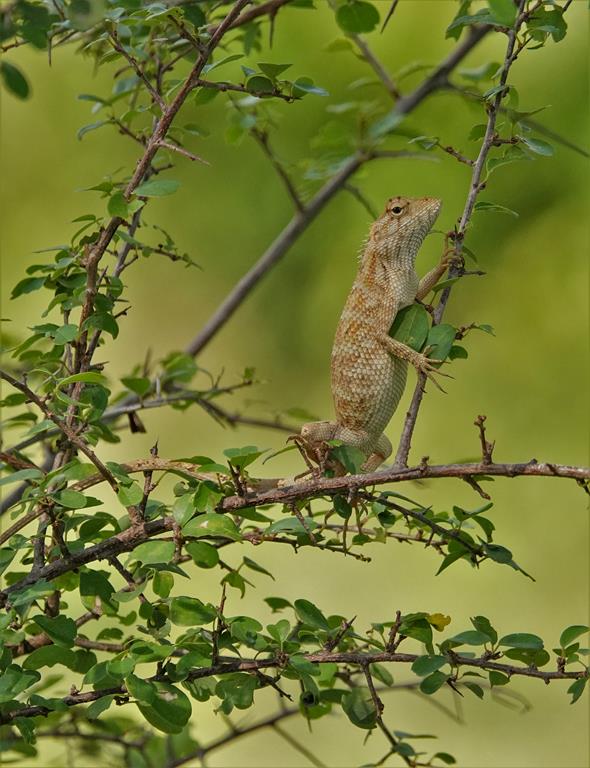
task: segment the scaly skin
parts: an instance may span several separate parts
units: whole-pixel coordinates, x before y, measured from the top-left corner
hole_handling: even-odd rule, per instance
[[[404,390],[409,362],[434,381],[432,362],[422,354],[391,338],[388,333],[399,310],[425,297],[447,269],[449,261],[445,254],[437,266],[419,281],[415,269],[415,260],[420,246],[439,214],[442,202],[433,198],[412,198],[396,197],[388,200],[384,213],[373,224],[360,262],[359,269],[338,324],[332,351],[331,369],[332,389],[336,420],[307,423],[301,429],[302,442],[308,455],[317,459],[320,447],[325,441],[335,439],[360,449],[367,458],[362,468],[365,472],[374,471],[392,453],[392,446],[384,431],[398,405]]]

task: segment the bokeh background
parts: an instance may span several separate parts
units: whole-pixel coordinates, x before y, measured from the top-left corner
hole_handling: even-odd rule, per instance
[[[495,326],[496,337],[474,333],[468,338],[469,360],[453,363],[446,395],[429,386],[413,441],[413,459],[426,454],[436,463],[478,455],[474,416],[486,413],[498,460],[544,459],[584,465],[588,460],[587,334],[588,286],[588,160],[557,144],[554,157],[504,167],[494,174],[483,198],[512,207],[520,217],[479,214],[467,241],[488,275],[467,278],[454,290],[447,317],[453,323],[485,322]],[[436,553],[394,543],[373,546],[370,565],[308,549],[297,554],[270,545],[249,553],[276,575],[274,584],[261,577],[241,602],[232,590],[228,611],[270,618],[262,597],[270,594],[311,599],[326,612],[358,616],[357,627],[391,618],[396,610],[441,612],[452,616],[451,631],[467,629],[469,615],[486,614],[501,633],[532,630],[555,645],[564,626],[588,622],[588,510],[583,493],[572,481],[499,478],[492,487],[497,538],[536,579],[534,583],[508,568],[486,564],[478,573],[462,562],[435,579]],[[259,147],[247,139],[239,148],[224,144],[226,109],[223,96],[199,113],[191,106],[185,114],[212,134],[190,146],[210,161],[210,167],[180,161],[174,175],[184,185],[173,198],[150,201],[147,220],[164,226],[202,267],[202,272],[155,257],[140,260],[124,274],[132,309],[122,322],[120,338],[99,355],[111,363],[110,376],[124,376],[150,349],[154,358],[185,346],[230,288],[268,245],[290,217],[290,202]],[[40,293],[9,302],[10,288],[35,259],[32,251],[67,241],[75,229],[70,220],[88,211],[102,212],[104,204],[94,193],[81,191],[122,167],[131,168],[138,151],[128,140],[106,129],[76,140],[77,128],[94,120],[79,92],[109,93],[111,76],[65,47],[54,52],[51,68],[43,54],[22,49],[7,58],[26,70],[34,93],[27,103],[2,94],[2,316],[13,319],[7,330],[17,335],[36,322],[42,308]],[[355,271],[357,251],[370,222],[367,212],[346,192],[340,193],[199,358],[198,365],[232,382],[246,366],[254,366],[262,383],[223,404],[266,417],[296,406],[330,418],[329,355],[335,325]],[[438,734],[437,748],[457,755],[461,765],[479,768],[588,765],[588,696],[571,707],[563,684],[521,680],[515,686],[533,705],[525,715],[471,696],[462,701],[463,724],[454,721],[425,699],[404,691],[386,695],[386,721],[397,730]],[[351,54],[326,52],[325,45],[340,35],[328,5],[318,0],[316,12],[288,9],[278,15],[273,50],[252,58],[257,61],[293,62],[296,74],[311,75],[331,96],[274,106],[281,122],[273,141],[279,156],[294,164],[308,153],[309,142],[328,118],[325,106],[350,99],[347,82],[372,73]],[[587,3],[575,0],[567,15],[569,30],[566,41],[523,55],[512,74],[524,110],[550,105],[537,118],[578,145],[588,146]],[[187,414],[170,410],[145,412],[148,435],[133,435],[103,451],[106,459],[121,460],[144,456],[157,436],[162,456],[205,454],[218,458],[225,447],[252,444],[277,450],[284,444],[282,433],[251,428],[223,429],[197,408]],[[378,209],[390,195],[434,195],[444,199],[439,228],[450,229],[463,208],[470,170],[445,155],[439,163],[405,160],[372,163],[357,183]],[[458,6],[448,0],[402,0],[386,33],[367,36],[372,47],[391,73],[412,61],[436,64],[454,45],[443,33]],[[316,722],[310,735],[303,720],[291,719],[286,727],[330,766],[366,764],[384,753],[380,734],[363,746],[364,734],[335,717]],[[472,125],[483,121],[480,107],[471,108],[454,95],[440,94],[428,99],[410,118],[411,125],[473,155],[477,148],[466,139]],[[210,766],[303,766],[306,760],[272,732],[243,740],[212,756]],[[444,480],[403,489],[427,505],[477,507],[480,499],[460,481]],[[492,34],[464,62],[467,67],[501,59],[505,39]],[[206,741],[224,727],[207,705],[196,705],[193,721],[196,735]],[[193,584],[201,599],[217,601],[215,575],[199,571]],[[440,236],[429,237],[420,256],[420,272],[435,263],[442,245]],[[285,454],[264,468],[272,475],[298,472],[294,454]],[[395,446],[415,378],[410,374],[410,387],[387,431]],[[43,760],[60,764],[62,752],[47,749]],[[409,679],[409,670],[393,668],[397,682]],[[223,77],[238,76],[238,63],[223,70]],[[273,702],[262,693],[257,715]],[[418,73],[402,83],[407,90],[422,76]],[[105,765],[99,754],[84,765]],[[452,707],[448,692],[435,698]]]

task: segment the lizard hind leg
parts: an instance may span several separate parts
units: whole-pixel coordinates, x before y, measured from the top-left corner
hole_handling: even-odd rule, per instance
[[[302,425],[299,436],[289,439],[295,439],[311,472],[314,471],[310,462],[316,463],[322,471],[328,459],[328,450],[327,441],[334,439],[338,426],[337,422],[325,421],[318,421],[316,422],[309,422]]]
[[[383,433],[379,438],[371,454],[364,463],[361,468],[363,472],[368,473],[375,471],[391,454],[393,449],[391,442]]]

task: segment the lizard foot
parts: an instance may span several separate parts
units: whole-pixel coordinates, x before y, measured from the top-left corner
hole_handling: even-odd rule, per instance
[[[424,374],[441,392],[446,393],[446,392],[436,379],[435,374],[442,377],[449,378],[454,378],[449,374],[442,373],[434,364],[448,361],[436,361],[429,358],[422,354],[417,354],[415,358],[412,361],[418,372]]]

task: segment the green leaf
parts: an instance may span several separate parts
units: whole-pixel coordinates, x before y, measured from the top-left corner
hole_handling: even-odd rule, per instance
[[[409,614],[402,617],[399,633],[417,640],[425,644],[429,654],[434,655],[432,648],[433,633],[431,625],[423,614]]]
[[[491,687],[497,686],[507,685],[510,681],[509,677],[497,671],[493,670],[489,672],[489,677]]]
[[[457,550],[448,554],[444,557],[438,570],[437,571],[436,575],[440,574],[455,562],[461,559],[470,554],[468,550],[459,548]]]
[[[141,561],[144,565],[158,563],[169,563],[174,556],[175,548],[174,542],[170,541],[165,541],[158,540],[154,541],[149,541],[141,544],[133,550],[133,558]]]
[[[220,697],[226,706],[223,711],[228,714],[234,706],[239,709],[246,709],[252,706],[253,702],[254,692],[258,686],[258,681],[255,676],[243,673],[237,673],[224,676],[218,683],[215,690],[216,695]]]
[[[33,468],[28,468],[26,469],[18,470],[10,474],[5,476],[0,479],[0,486],[7,485],[16,482],[21,482],[27,480],[37,480],[43,478],[43,473],[41,470]]]
[[[293,84],[293,95],[298,96],[302,96],[306,94],[309,94],[321,96],[327,96],[330,94],[324,89],[315,85],[313,80],[311,78],[301,77],[296,80]]]
[[[257,563],[253,560],[245,556],[244,555],[243,561],[244,565],[254,571],[268,576],[274,581],[274,577],[272,573]]]
[[[149,378],[145,377],[125,377],[121,379],[121,383],[140,397],[144,397],[152,389],[152,384]]]
[[[354,51],[354,47],[352,43],[348,38],[341,37],[335,39],[328,44],[324,49],[327,52],[331,52]]]
[[[330,627],[326,619],[322,613],[314,604],[307,600],[303,599],[299,599],[294,602],[295,611],[300,620],[311,627],[324,630],[329,631]]]
[[[494,212],[506,214],[516,217],[520,216],[518,213],[502,205],[485,201],[479,201],[474,205],[474,210],[484,212]]]
[[[217,549],[207,542],[187,542],[184,548],[191,557],[197,566],[204,568],[214,568],[219,562],[219,554]]]
[[[559,643],[561,648],[565,648],[571,644],[576,639],[590,630],[589,626],[581,625],[572,625],[564,630],[561,634]]]
[[[289,620],[283,619],[274,624],[269,624],[266,628],[268,633],[281,647],[288,638],[291,630]]]
[[[291,64],[283,64],[265,63],[259,62],[258,66],[263,73],[272,80],[274,80],[281,74],[292,66]]]
[[[499,70],[500,66],[497,62],[487,62],[475,68],[462,68],[458,70],[458,74],[465,79],[475,82],[489,79]],[[479,129],[482,129],[480,135],[476,138],[480,138],[484,135],[486,127],[485,124],[480,126],[474,126]]]
[[[115,698],[114,694],[112,695],[102,696],[101,698],[91,703],[85,710],[84,715],[89,720],[97,720],[103,712],[107,710],[111,705]]]
[[[483,699],[484,697],[484,692],[481,686],[475,683],[469,682],[465,682],[464,684],[466,688],[473,692],[478,698]]]
[[[375,678],[379,680],[385,685],[389,687],[393,685],[394,681],[393,677],[389,671],[385,666],[378,663],[374,663],[370,665],[370,670]],[[335,669],[334,674],[336,673],[337,669],[336,665],[334,665]]]
[[[352,0],[347,3],[339,7],[336,13],[336,20],[341,29],[348,33],[355,34],[371,32],[378,25],[380,18],[379,12],[372,4],[361,0]]]
[[[463,347],[459,345],[454,344],[451,348],[449,354],[449,360],[462,359],[468,359],[468,351]]]
[[[343,465],[347,472],[353,474],[357,474],[361,472],[361,468],[366,460],[366,456],[360,449],[355,446],[340,444],[332,447],[330,452],[333,457]],[[344,506],[340,508],[344,511]],[[313,521],[309,521],[310,525]]]
[[[462,645],[462,644],[478,646],[490,642],[488,635],[476,630],[467,630],[456,635],[448,639],[446,642],[451,642],[456,645]]]
[[[527,28],[535,40],[544,41],[546,35],[550,34],[555,42],[559,42],[565,37],[567,30],[567,25],[563,16],[563,9],[557,5],[550,9],[545,6],[537,9],[533,16],[527,21]]]
[[[420,692],[430,695],[434,693],[445,683],[449,676],[439,671],[436,671],[422,680],[420,684]]]
[[[75,667],[76,661],[74,652],[57,645],[48,645],[36,649],[27,656],[23,663],[23,668],[26,669],[36,670],[45,667],[52,667],[59,663],[71,669]]]
[[[243,54],[230,54],[215,62],[211,64],[206,65],[203,69],[203,73],[207,73],[212,71],[217,68],[223,65],[243,58]]]
[[[182,626],[197,626],[211,623],[217,617],[217,610],[211,605],[205,605],[203,602],[196,598],[182,596],[173,598],[170,604],[170,619],[172,623]]]
[[[426,151],[429,151],[439,145],[439,138],[432,136],[418,136],[411,139],[408,143],[417,143],[420,147]]]
[[[538,650],[543,649],[543,639],[531,633],[514,633],[502,637],[499,641],[499,645],[508,646],[512,648]]]
[[[473,141],[481,139],[485,135],[487,127],[485,124],[477,124],[472,127],[468,136],[468,140]]]
[[[224,450],[224,454],[229,460],[232,465],[242,469],[254,462],[257,458],[266,451],[259,451],[257,447],[248,445],[242,448],[232,448]]]
[[[286,517],[273,523],[264,530],[265,535],[266,534],[285,532],[292,532],[298,535],[309,536],[309,531],[319,526],[317,522],[310,518],[305,518],[305,525],[300,522],[296,517]]]
[[[71,324],[65,324],[58,328],[54,333],[55,344],[64,345],[73,341],[78,336],[78,326]]]
[[[122,191],[116,191],[109,199],[107,207],[108,212],[111,216],[125,219],[129,213],[128,203]]]
[[[149,705],[138,702],[137,706],[146,720],[157,729],[165,733],[176,734],[180,733],[189,721],[192,711],[190,700],[182,691],[170,684],[162,682],[153,683],[155,687],[155,694]]]
[[[360,728],[369,730],[374,728],[378,714],[376,710],[375,705],[369,691],[365,688],[357,687],[342,697],[342,708],[353,725]]]
[[[448,765],[456,764],[456,760],[453,756],[448,753],[439,752],[434,755],[432,759],[434,760],[438,759]]]
[[[518,136],[519,140],[530,150],[536,154],[548,157],[554,155],[554,149],[552,145],[540,139],[520,135],[522,136]]]
[[[495,644],[497,641],[497,632],[492,626],[490,622],[486,617],[478,615],[479,616],[472,617],[471,621],[474,627],[477,631],[481,632],[487,636],[491,642]]]
[[[117,338],[119,330],[117,322],[113,316],[106,312],[95,312],[87,318],[83,325],[83,329],[94,328],[98,330],[103,330],[110,334],[113,338]]]
[[[180,186],[180,182],[168,179],[157,179],[147,181],[141,184],[135,189],[134,194],[138,196],[147,197],[160,197],[170,195],[176,192]]]
[[[345,498],[345,497],[337,493],[333,498],[334,509],[339,516],[346,520],[348,519],[352,513],[352,506]]]
[[[96,372],[86,372],[84,373],[74,374],[59,380],[57,387],[62,388],[72,383],[79,382],[103,386],[107,383],[107,379],[103,375]]]
[[[456,330],[452,325],[443,323],[430,328],[426,341],[427,354],[430,359],[440,361],[444,361],[448,357],[456,335]]]
[[[78,130],[76,135],[78,140],[80,140],[88,133],[110,124],[110,120],[100,120],[83,126]]]
[[[172,573],[163,570],[155,572],[152,583],[152,588],[157,595],[165,599],[168,597],[174,585],[174,578]],[[119,593],[119,597],[123,594]]]
[[[95,597],[99,597],[104,601],[109,602],[114,592],[113,588],[109,581],[104,574],[96,571],[88,570],[80,571],[80,593],[82,596]]]
[[[517,12],[517,8],[513,0],[488,0],[489,7],[494,20],[503,26],[512,27],[516,19]]]
[[[20,69],[15,65],[2,61],[0,64],[0,74],[5,86],[13,95],[22,100],[27,99],[30,95],[30,87],[26,78]]]
[[[421,677],[425,677],[438,670],[444,665],[449,663],[448,659],[444,656],[436,655],[432,656],[430,655],[426,655],[420,657],[413,662],[411,669],[417,675]]]
[[[237,541],[241,540],[241,536],[240,532],[232,519],[225,515],[214,513],[207,513],[192,519],[183,527],[183,534],[186,536],[201,537],[208,536],[227,538]]]
[[[30,277],[22,280],[14,287],[11,293],[11,299],[14,299],[21,295],[24,295],[35,291],[41,288],[45,283],[46,277]]]
[[[77,628],[73,619],[60,615],[53,617],[49,617],[42,615],[32,617],[35,622],[53,641],[57,645],[68,649],[74,645],[74,639],[77,633]]]
[[[429,329],[429,317],[425,308],[418,304],[413,304],[398,312],[389,332],[390,336],[395,339],[417,351],[421,350],[428,335]]]
[[[65,489],[58,494],[56,498],[61,506],[72,509],[81,509],[85,507],[87,503],[87,499],[84,494],[74,490],[69,489]]]
[[[143,498],[143,491],[139,485],[134,481],[128,486],[120,485],[117,494],[118,499],[123,506],[128,507],[139,504]]]
[[[176,499],[172,508],[174,519],[181,527],[195,514],[194,494],[190,493],[186,493]]]
[[[274,614],[275,613],[292,606],[291,602],[281,597],[268,597],[263,599],[269,606]]]
[[[246,86],[247,90],[255,94],[268,94],[274,91],[275,87],[272,81],[267,77],[259,75],[253,75],[246,82]]]
[[[196,28],[200,27],[206,24],[207,19],[203,11],[196,2],[180,6],[180,7],[185,18]]]
[[[572,694],[572,699],[570,703],[571,704],[575,703],[581,696],[588,681],[588,677],[584,677],[577,680],[568,688],[567,692]]]
[[[197,106],[202,106],[209,103],[213,100],[219,95],[220,91],[214,88],[208,87],[201,87],[197,92],[193,102]]]

